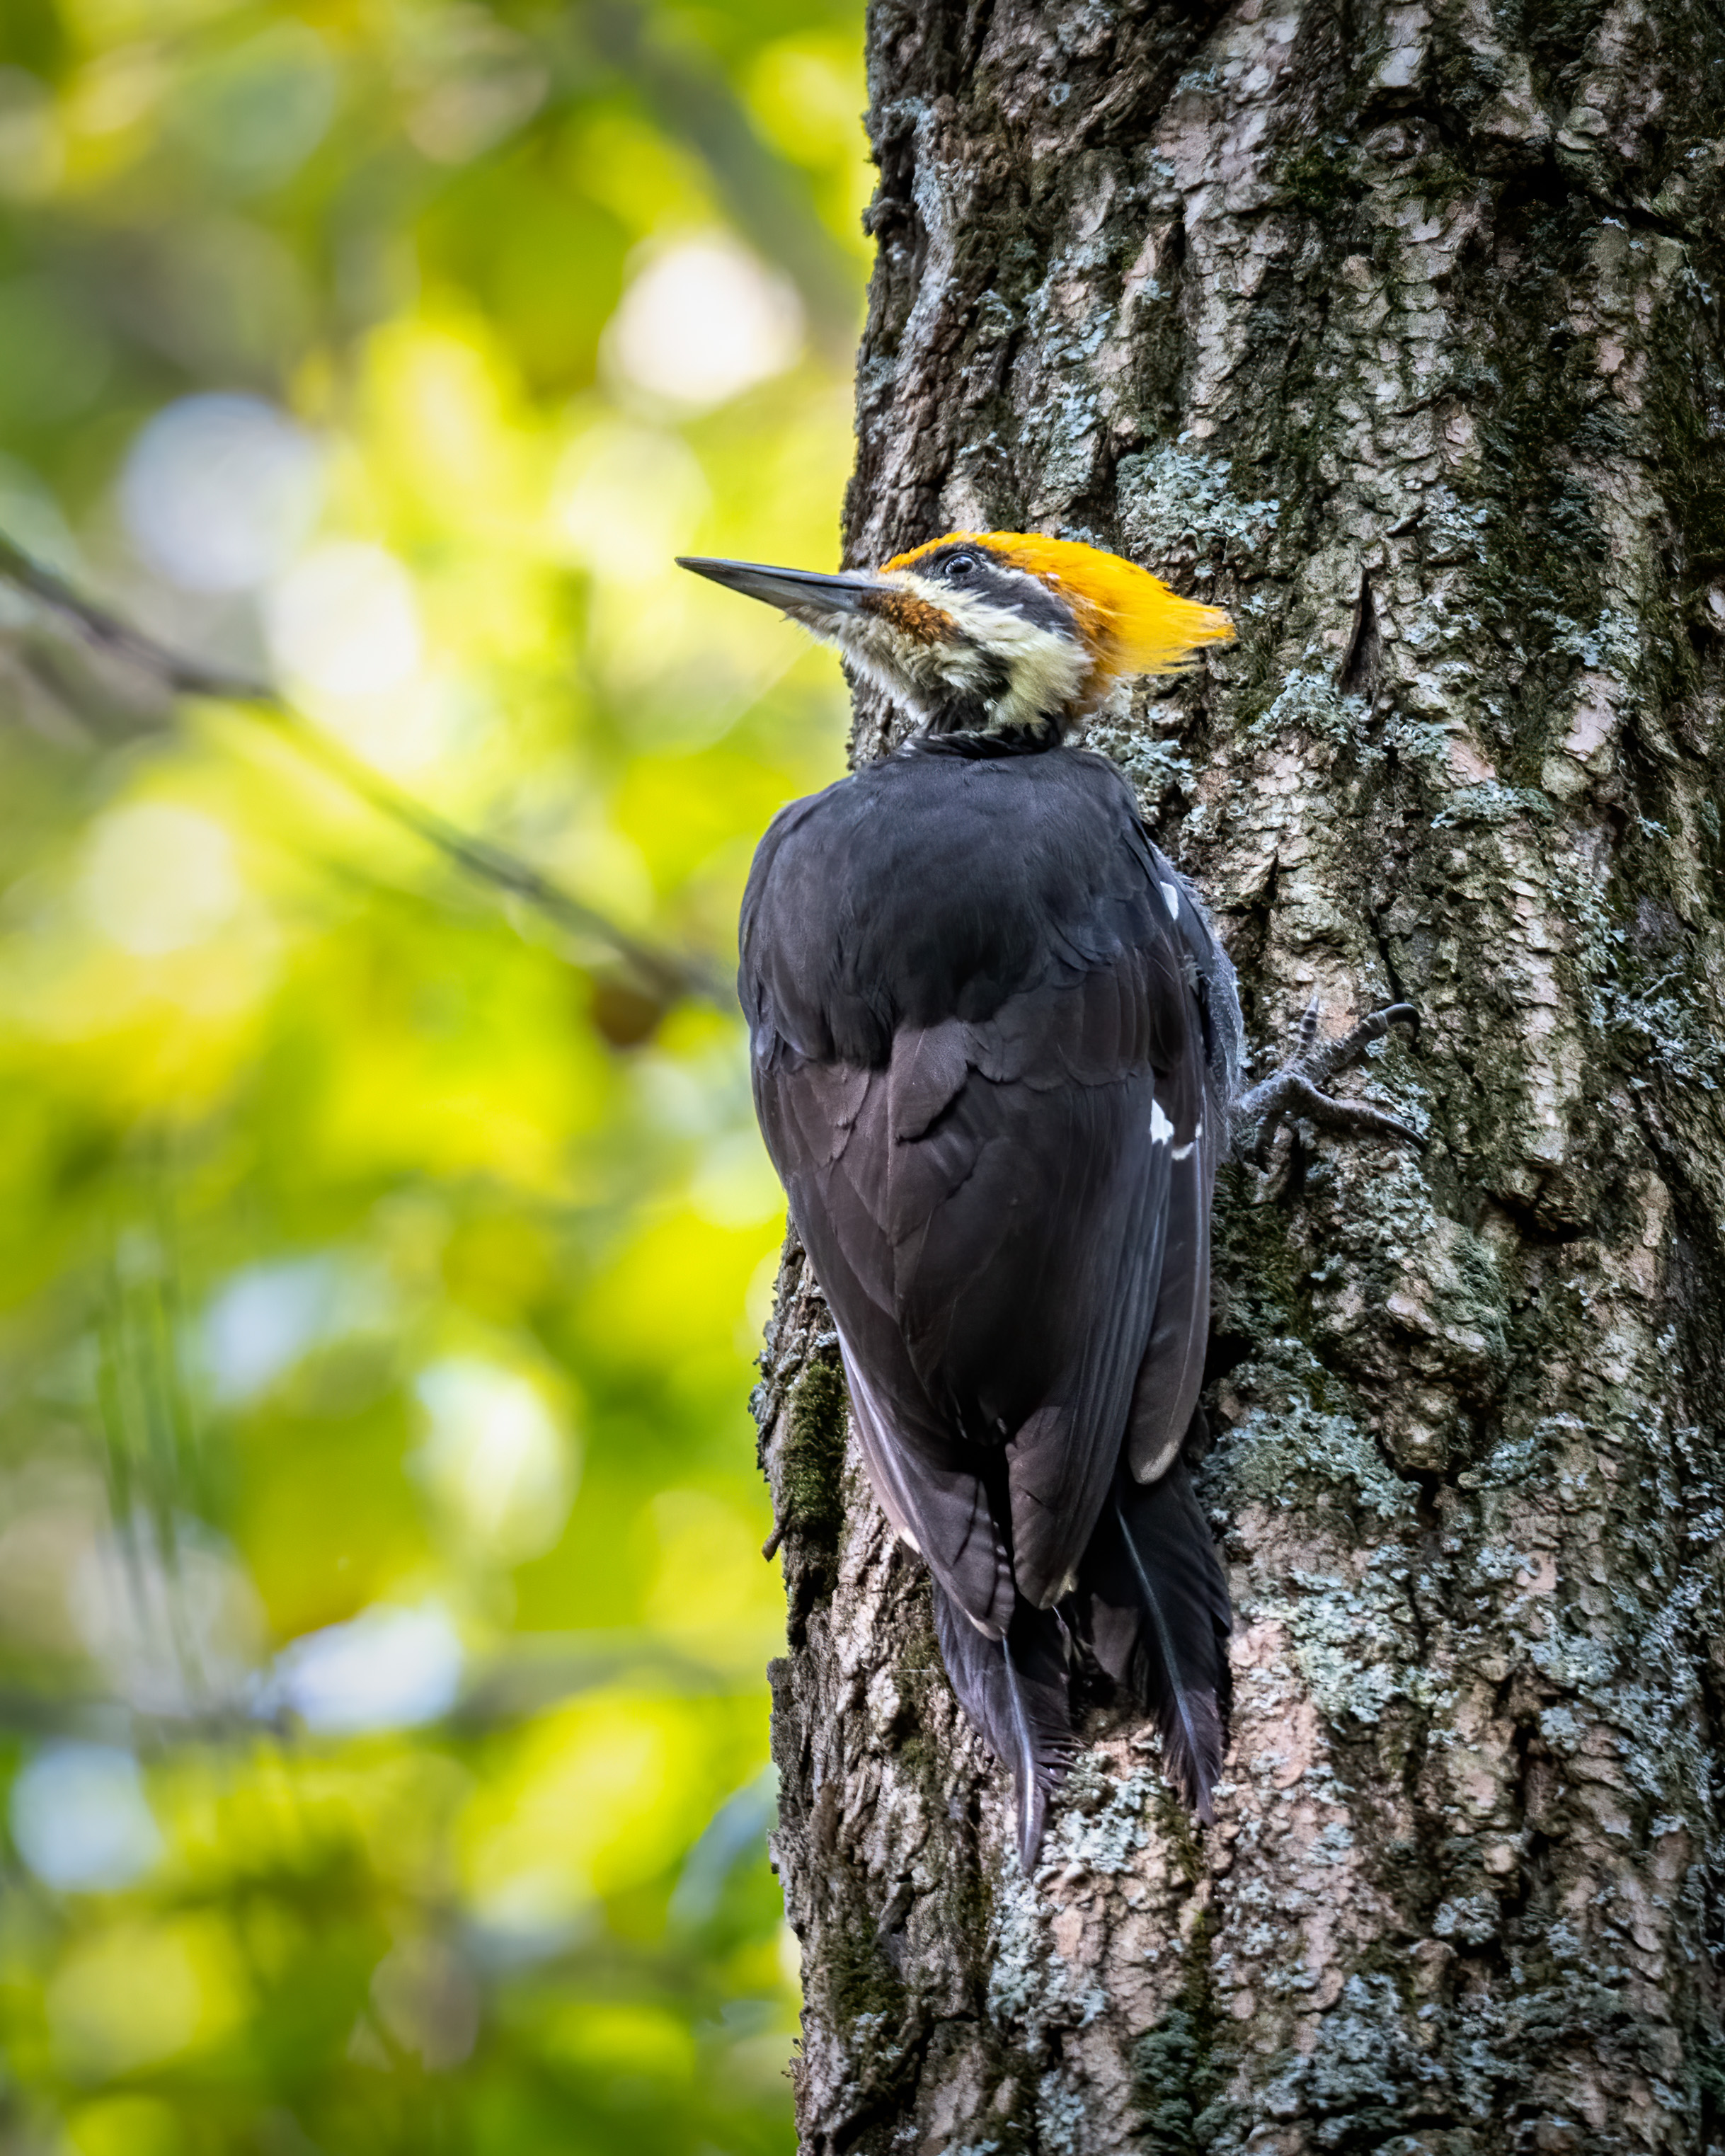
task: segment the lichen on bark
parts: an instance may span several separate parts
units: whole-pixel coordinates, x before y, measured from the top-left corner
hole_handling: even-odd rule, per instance
[[[961,1720],[939,1669],[919,1566],[886,1532],[853,1452],[835,1455],[841,1402],[819,1290],[791,1251],[769,1347],[762,1448],[785,1527],[792,1647],[775,1671],[780,1864],[806,1970],[797,2102],[806,2152],[1187,2152],[1701,2151],[1725,2145],[1720,1558],[1725,1525],[1725,20],[1715,0],[1239,2],[1235,7],[875,2],[870,33],[879,256],[861,360],[849,557],[874,561],[947,528],[1044,528],[1122,550],[1235,613],[1240,640],[1196,678],[1122,694],[1090,731],[1133,780],[1158,839],[1206,891],[1239,967],[1253,1038],[1276,1051],[1314,991],[1335,1024],[1391,996],[1420,1005],[1420,1038],[1375,1053],[1363,1087],[1429,1137],[1420,1156],[1305,1135],[1271,1167],[1223,1178],[1203,1498],[1229,1562],[1237,1612],[1233,1738],[1214,1830],[1194,1828],[1160,1780],[1153,1737],[1093,1710],[1036,1879],[1015,1873],[1001,1775]],[[855,752],[878,753],[895,721],[861,699]]]

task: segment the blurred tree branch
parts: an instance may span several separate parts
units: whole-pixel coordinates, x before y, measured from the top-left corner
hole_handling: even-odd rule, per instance
[[[520,1635],[474,1660],[451,1706],[426,1725],[458,1740],[523,1724],[572,1699],[625,1681],[693,1697],[728,1696],[738,1683],[737,1670],[680,1648],[645,1626]],[[249,1743],[263,1734],[288,1738],[304,1732],[307,1725],[292,1707],[270,1702],[267,1691],[213,1700],[176,1712],[126,1697],[122,1690],[60,1685],[39,1688],[15,1680],[0,1684],[0,1735],[100,1742],[147,1741],[153,1750],[225,1741]]]
[[[412,833],[474,879],[530,906],[569,932],[603,945],[663,1004],[692,996],[727,1009],[732,1000],[727,985],[696,957],[665,950],[633,936],[507,849],[459,826],[398,787],[296,711],[272,684],[175,652],[74,589],[59,575],[0,534],[0,581],[28,595],[99,651],[137,670],[177,696],[220,701],[244,708],[380,814]]]

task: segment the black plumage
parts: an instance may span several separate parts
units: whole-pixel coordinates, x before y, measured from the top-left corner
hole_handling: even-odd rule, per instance
[[[1207,1818],[1225,1717],[1227,1596],[1214,1548],[1178,1459],[1200,1385],[1207,1331],[1210,1194],[1238,1074],[1240,1027],[1232,971],[1193,891],[1150,841],[1127,783],[1109,762],[1036,734],[932,733],[780,814],[758,850],[743,907],[741,980],[761,1127],[839,1333],[860,1442],[883,1507],[933,1573],[941,1650],[960,1702],[1017,1780],[1019,1848],[1029,1866],[1070,1744],[1069,1668],[1077,1641],[1160,1722],[1169,1775]]]

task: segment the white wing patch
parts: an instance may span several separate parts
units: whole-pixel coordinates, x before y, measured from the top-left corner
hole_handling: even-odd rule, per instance
[[[1150,1135],[1153,1143],[1161,1144],[1169,1143],[1173,1135],[1173,1126],[1163,1110],[1159,1102],[1153,1101],[1151,1112]]]
[[[1171,918],[1178,918],[1179,907],[1179,896],[1178,887],[1172,882],[1162,880],[1159,886]]]
[[[1204,1137],[1204,1127],[1201,1120],[1194,1127],[1193,1137],[1184,1144],[1173,1149],[1171,1158],[1174,1162],[1181,1162],[1191,1156],[1198,1142]]]

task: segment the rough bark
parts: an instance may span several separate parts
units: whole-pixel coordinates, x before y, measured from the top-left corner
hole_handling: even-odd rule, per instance
[[[1725,27],[1717,0],[1304,0],[1143,9],[1097,0],[877,0],[870,31],[879,259],[862,361],[849,556],[866,562],[950,527],[1044,528],[1119,549],[1236,612],[1240,642],[1193,680],[1122,699],[1092,730],[1137,783],[1156,836],[1207,891],[1240,971],[1252,1037],[1279,1049],[1314,988],[1336,1027],[1372,1002],[1412,998],[1425,1029],[1373,1060],[1365,1091],[1430,1132],[1424,1156],[1323,1137],[1224,1181],[1204,1497],[1229,1561],[1237,1610],[1233,1740],[1214,1830],[1194,1830],[1160,1780],[1153,1737],[1095,1707],[1037,1878],[1016,1874],[1001,1774],[962,1724],[939,1667],[921,1567],[888,1536],[846,1440],[842,1383],[815,1286],[792,1249],[767,1358],[762,1448],[787,1532],[790,1652],[775,1668],[782,1877],[804,1954],[805,2028],[796,2078],[803,2150],[963,2153],[1705,2150],[1725,2144],[1720,2005],[1725,1200],[1721,678],[1725,676]],[[878,752],[887,716],[865,707],[857,753]]]

